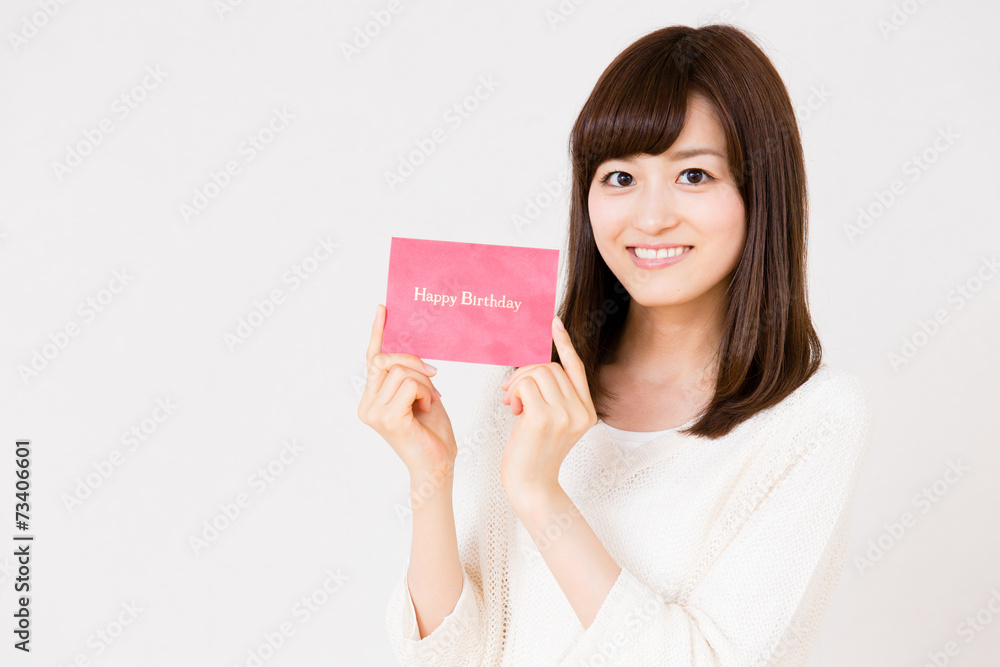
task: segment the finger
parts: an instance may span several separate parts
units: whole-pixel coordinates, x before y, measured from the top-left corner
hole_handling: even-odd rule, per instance
[[[501,383],[500,387],[508,391],[513,384],[521,378],[534,372],[540,368],[545,368],[554,373],[558,370],[562,370],[560,364],[555,362],[550,362],[541,364],[535,364],[525,367],[523,372],[519,370],[511,375],[508,379]],[[567,379],[568,384],[560,386],[566,386],[572,388],[571,382]],[[568,396],[570,393],[564,392]],[[561,374],[565,375],[564,370]]]
[[[544,369],[547,373],[554,374],[557,369],[561,375],[565,375],[558,363],[550,362],[543,364],[534,364],[529,367],[524,367],[525,371],[516,373],[509,378],[509,380],[501,385],[504,389],[502,400],[506,405],[512,398],[511,391],[514,385],[523,378],[532,376]],[[565,379],[565,390],[561,383],[556,393],[561,393],[567,398],[575,394],[575,389],[573,389],[568,379]],[[513,408],[514,403],[510,403]]]
[[[504,380],[500,386],[504,390],[501,399],[502,403],[511,407],[512,413],[516,416],[520,414],[523,410],[523,405],[520,399],[516,397],[511,393],[512,383],[525,376],[529,369],[537,366],[538,364],[513,369],[513,373]]]
[[[425,396],[429,397],[421,406],[426,410],[430,410],[430,404],[436,396],[436,390],[430,380],[420,372],[401,366],[394,366],[388,374],[385,381],[372,402],[372,406],[378,409],[387,410],[396,415],[404,414],[414,401]],[[399,398],[400,393],[409,399],[408,403]],[[413,388],[407,380],[412,380],[419,387]]]
[[[424,384],[412,376],[407,376],[400,381],[400,386],[394,393],[391,399],[386,405],[387,414],[397,417],[403,416],[417,408],[426,412],[431,409],[432,395]]]
[[[535,381],[534,375],[525,378],[514,387],[512,396],[520,400],[521,404],[521,409],[514,414],[519,414],[524,411],[529,410],[535,414],[547,409],[549,406],[539,389]]]
[[[516,369],[500,386],[505,389],[511,386],[514,381],[515,381],[532,369],[545,364],[530,364],[532,365],[523,366]]]
[[[382,341],[382,337],[384,326],[384,317],[385,309],[381,304],[377,304],[377,310],[371,333],[370,339],[366,353],[366,367],[370,367],[374,355],[381,352]]]
[[[557,374],[564,375],[558,364],[549,363],[536,368],[518,382],[522,382],[527,378],[531,378],[535,383],[540,394],[546,403],[551,406],[564,405],[571,397],[575,397],[575,391],[567,378],[566,387],[568,393],[564,392],[563,387],[557,379]],[[511,391],[515,388],[512,384]]]
[[[523,404],[527,395],[536,396],[539,401],[546,406],[553,405],[558,405],[562,396],[554,382],[554,378],[549,378],[551,382],[546,382],[544,378],[539,378],[537,373],[524,377],[511,387],[510,391],[512,399],[519,398]],[[547,389],[543,392],[541,385],[545,385]],[[555,396],[550,395],[553,390],[555,390]]]
[[[578,395],[576,390],[562,365],[558,363],[553,363],[548,366],[563,395],[567,400],[571,398],[576,398]]]
[[[388,370],[383,387],[379,390],[379,394],[386,393],[390,394],[398,389],[405,379],[410,378],[416,381],[430,390],[432,394],[436,395],[437,391],[432,382],[423,371],[413,369],[404,365],[396,364]]]
[[[381,352],[373,356],[371,364],[375,369],[387,371],[396,365],[398,365],[410,368],[427,376],[432,376],[436,374],[437,369],[427,364],[419,357],[415,355],[406,353],[383,353]]]
[[[384,327],[387,314],[386,308],[378,303],[376,316],[373,323],[371,336],[366,354],[366,366],[371,367],[373,359],[380,354],[388,358],[379,360],[378,365],[379,370],[386,370],[395,364],[403,364],[430,375],[434,375],[436,371],[426,367],[420,358],[415,355],[402,353],[381,353]]]
[[[393,367],[400,366],[422,374],[426,377],[436,375],[437,369],[431,370],[420,358],[412,354],[400,353],[379,353],[375,354],[367,369],[366,392],[371,385],[371,391],[379,391],[386,376]]]
[[[561,326],[561,321],[556,315],[552,322],[552,330],[553,340],[560,358],[560,362],[579,397],[587,405],[591,399],[584,364],[577,354],[567,331]]]

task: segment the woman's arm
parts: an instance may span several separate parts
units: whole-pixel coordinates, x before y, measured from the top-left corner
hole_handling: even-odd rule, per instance
[[[535,498],[520,500],[514,508],[584,628],[589,627],[619,576],[621,569],[606,549],[565,491],[558,484],[553,488],[539,492]]]
[[[502,444],[498,435],[508,428],[496,395],[496,384],[507,369],[498,366],[485,374],[475,393],[477,398],[471,423],[475,427],[475,437],[465,440],[452,467],[436,477],[410,477],[410,495],[412,514],[412,541],[408,565],[398,580],[386,607],[386,623],[394,653],[402,666],[463,667],[491,662],[499,649],[491,640],[490,622],[497,623],[496,600],[486,600],[482,583],[496,563],[483,557],[484,544],[489,538],[486,527],[499,519],[491,512],[501,505],[483,497],[491,487],[487,481],[496,478]]]
[[[393,650],[400,664],[410,667],[463,667],[480,662],[486,648],[483,640],[486,630],[487,613],[482,592],[471,580],[460,558],[457,542],[457,532],[452,500],[453,478],[450,474],[435,478],[411,478],[411,499],[413,530],[409,562],[388,603],[386,621]]]
[[[462,566],[459,557],[452,500],[453,474],[449,473],[435,478],[415,476],[410,479],[410,495],[413,521],[411,549],[407,574],[408,589],[413,605],[420,638],[424,638],[440,625],[445,617],[453,612],[463,588]]]

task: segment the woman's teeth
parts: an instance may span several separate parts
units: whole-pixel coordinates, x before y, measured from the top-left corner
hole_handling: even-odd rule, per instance
[[[688,251],[693,247],[685,246],[679,247],[655,249],[651,249],[638,247],[633,248],[634,253],[638,258],[649,259],[673,257]]]

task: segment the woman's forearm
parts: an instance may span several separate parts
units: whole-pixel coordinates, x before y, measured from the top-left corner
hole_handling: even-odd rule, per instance
[[[454,611],[462,591],[463,583],[462,567],[459,557],[452,499],[453,476],[448,475],[433,477],[411,477],[410,497],[413,514],[412,542],[407,577],[409,591],[414,607],[420,638],[426,637],[442,623],[443,619]]]
[[[514,508],[584,628],[590,626],[622,571],[562,487],[554,486],[515,504]]]

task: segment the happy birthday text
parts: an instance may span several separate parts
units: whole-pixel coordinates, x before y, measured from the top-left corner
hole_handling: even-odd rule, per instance
[[[509,308],[517,312],[522,302],[509,300],[503,294],[497,299],[491,292],[489,296],[475,296],[469,291],[461,292],[461,302],[458,295],[428,293],[425,288],[416,287],[414,300],[430,302],[434,305],[453,307],[457,304],[481,307]]]

